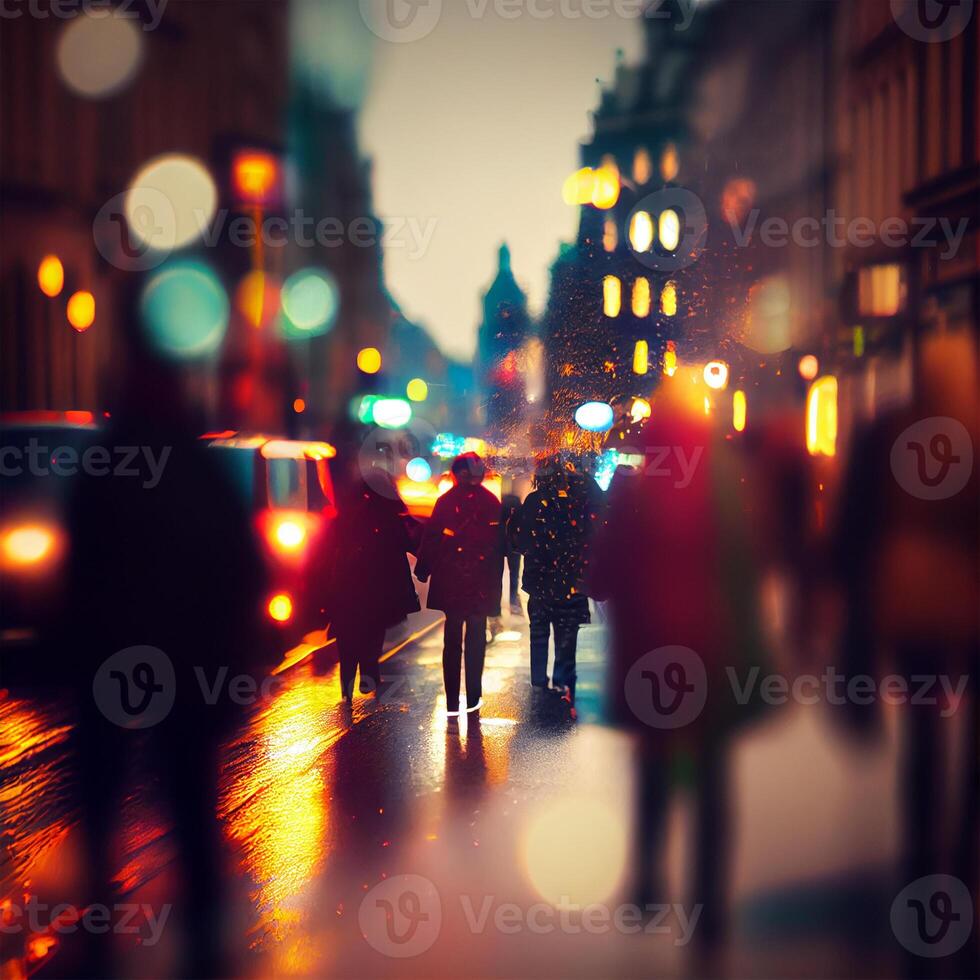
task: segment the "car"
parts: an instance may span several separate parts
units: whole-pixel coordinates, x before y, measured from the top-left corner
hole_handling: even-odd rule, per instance
[[[217,454],[224,469],[245,500],[266,555],[271,586],[266,601],[266,613],[288,643],[296,642],[305,634],[326,625],[314,584],[309,582],[307,572],[332,520],[336,517],[336,501],[329,463],[336,455],[334,447],[327,442],[292,440],[233,432],[205,434],[209,448]]]
[[[99,428],[91,411],[33,411],[0,414],[0,664],[5,685],[27,677],[28,664],[43,662],[43,652],[56,642],[57,625],[61,620],[67,595],[66,562],[69,547],[68,506],[85,451],[97,443]]]

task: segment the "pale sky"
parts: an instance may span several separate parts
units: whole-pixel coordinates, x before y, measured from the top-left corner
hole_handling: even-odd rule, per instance
[[[562,17],[560,9],[581,10],[581,4],[538,0],[512,21],[499,16],[514,8],[514,1],[495,7],[494,0],[445,0],[440,18],[428,36],[404,44],[375,40],[372,73],[360,122],[361,148],[374,159],[374,198],[377,211],[389,226],[384,259],[388,288],[410,318],[424,323],[445,353],[466,359],[472,356],[480,314],[479,298],[494,275],[498,245],[506,239],[512,250],[514,273],[529,295],[532,312],[538,314],[547,299],[548,269],[561,241],[575,238],[577,212],[561,201],[561,181],[578,166],[578,144],[591,131],[587,113],[598,105],[597,78],[610,81],[618,46],[632,63],[643,49],[641,20],[616,16],[614,3],[604,19]],[[529,10],[556,12],[549,20],[533,16]]]

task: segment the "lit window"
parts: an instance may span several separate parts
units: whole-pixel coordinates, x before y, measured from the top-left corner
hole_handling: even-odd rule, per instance
[[[836,452],[838,393],[838,382],[834,376],[824,376],[813,382],[808,392],[806,404],[806,447],[811,456],[821,455],[833,457]]]
[[[736,432],[743,432],[746,426],[747,414],[747,405],[745,392],[741,390],[736,390],[733,394],[733,427]]]
[[[660,213],[659,220],[659,236],[661,244],[666,251],[671,252],[675,251],[678,246],[680,238],[680,222],[677,212],[672,209],[668,209]]]
[[[639,277],[635,282],[633,286],[632,299],[632,311],[635,316],[642,318],[649,316],[651,308],[651,296],[649,280],[643,277]]]
[[[660,300],[660,305],[661,313],[667,316],[675,316],[677,312],[677,287],[675,282],[672,280],[665,283],[661,291]]]
[[[618,230],[615,222],[612,218],[607,218],[604,223],[603,240],[603,247],[606,252],[613,252],[618,244]]]
[[[652,174],[652,164],[650,156],[647,150],[641,147],[637,149],[634,159],[633,174],[634,180],[637,185],[644,185],[650,181]]]
[[[649,249],[653,241],[654,235],[654,226],[650,214],[644,211],[638,211],[631,217],[629,232],[631,246],[635,251],[643,253]]]
[[[604,277],[603,283],[603,290],[604,312],[607,317],[618,317],[621,306],[621,284],[618,278],[612,275]]]
[[[902,266],[896,263],[867,266],[859,270],[858,293],[859,312],[863,315],[878,316],[893,316],[905,308],[906,291]]]
[[[633,373],[639,375],[644,375],[648,372],[649,362],[649,348],[647,340],[639,340],[635,343],[633,358]]]

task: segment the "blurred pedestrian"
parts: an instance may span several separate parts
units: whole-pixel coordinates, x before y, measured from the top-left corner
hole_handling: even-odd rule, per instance
[[[379,663],[386,631],[420,608],[407,557],[413,546],[410,531],[412,521],[388,473],[380,467],[370,467],[364,475],[355,445],[342,447],[338,461],[336,487],[337,514],[327,532],[322,548],[315,557],[310,573],[310,587],[322,594],[331,634],[337,639],[342,699],[349,704],[352,700],[356,675],[360,668],[360,692],[377,695],[381,682]]]
[[[504,551],[504,538],[500,501],[481,484],[486,470],[482,460],[476,453],[464,453],[455,459],[451,467],[454,486],[437,501],[424,533],[416,570],[416,577],[424,583],[431,576],[426,606],[445,611],[443,667],[448,717],[453,718],[459,715],[461,663],[465,646],[466,711],[477,712],[482,704],[482,682],[488,617],[499,615]]]
[[[209,679],[230,668],[262,679],[279,653],[262,627],[265,568],[246,509],[211,449],[197,439],[204,427],[183,396],[176,371],[136,342],[128,360],[124,392],[112,406],[112,423],[104,433],[105,445],[139,446],[165,462],[158,484],[150,488],[140,480],[83,475],[71,507],[70,609],[59,670],[73,682],[80,714],[76,732],[82,800],[82,830],[89,882],[87,901],[113,907],[118,869],[115,861],[127,758],[139,754],[142,788],[159,787],[165,812],[172,816],[184,898],[175,904],[184,933],[184,960],[174,968],[176,975],[195,978],[227,975],[222,949],[223,876],[217,808],[220,745],[240,716],[240,710],[229,698],[205,699],[197,672]],[[84,934],[86,965],[74,975],[113,976],[111,936]],[[112,653],[137,647],[103,680],[99,667]],[[138,731],[140,723],[133,709],[151,719],[159,704],[162,717]]]
[[[980,523],[978,479],[971,449],[980,443],[977,349],[967,333],[923,337],[919,340],[915,392],[908,405],[885,412],[855,435],[850,453],[836,537],[835,565],[845,604],[841,658],[845,674],[877,676],[882,684],[899,675],[912,696],[897,713],[902,729],[899,760],[903,834],[901,864],[902,884],[951,869],[965,881],[975,904],[978,900],[980,756],[976,752],[978,686],[976,668],[980,651]],[[866,706],[848,705],[844,717],[864,736],[881,732],[880,700]],[[960,955],[970,974],[939,960],[943,976],[972,976],[977,964],[977,930]],[[955,694],[919,698],[914,695],[928,678],[940,678]]]
[[[508,573],[508,587],[509,611],[512,616],[524,617],[519,594],[522,556],[519,549],[513,546],[513,537],[512,533],[507,533],[505,539],[507,543],[506,554],[506,562]],[[502,500],[503,521],[505,529],[509,532],[511,524],[521,507],[520,497],[515,492],[503,493]]]
[[[525,557],[523,588],[529,596],[531,686],[541,691],[548,688],[548,651],[552,628],[554,632],[555,656],[552,683],[574,712],[577,638],[580,625],[590,622],[589,604],[586,585],[594,533],[600,521],[602,506],[601,492],[592,477],[576,472],[571,464],[564,464],[556,457],[548,457],[538,462],[533,486],[516,517],[510,532],[517,548]]]
[[[744,535],[745,525],[738,470],[727,443],[716,436],[703,409],[703,395],[689,381],[665,378],[640,437],[646,460],[636,469],[618,468],[610,487],[607,520],[597,537],[590,579],[590,594],[608,600],[612,653],[612,707],[615,719],[636,734],[638,755],[635,900],[641,905],[666,900],[665,853],[666,819],[677,773],[687,772],[696,803],[691,901],[704,906],[695,937],[709,947],[722,939],[724,933],[728,879],[729,822],[728,749],[733,726],[755,716],[757,703],[736,704],[725,670],[730,667],[741,676],[760,661],[763,654],[754,561]]]

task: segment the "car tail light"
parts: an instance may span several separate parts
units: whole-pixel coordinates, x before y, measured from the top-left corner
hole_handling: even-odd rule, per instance
[[[5,568],[15,571],[19,570],[24,571],[43,568],[55,558],[59,545],[59,535],[51,525],[32,523],[10,527],[4,530],[0,536],[0,557]]]
[[[270,598],[267,608],[269,614],[272,619],[277,622],[284,623],[289,621],[293,614],[293,602],[291,596],[285,593],[279,593]]]

